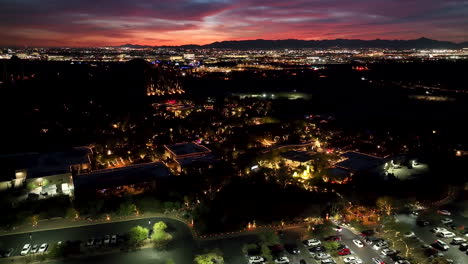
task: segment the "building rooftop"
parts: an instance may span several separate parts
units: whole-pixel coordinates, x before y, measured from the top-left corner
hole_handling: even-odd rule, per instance
[[[175,156],[180,157],[193,155],[209,153],[211,152],[209,149],[204,146],[191,142],[189,143],[179,143],[171,145],[165,145],[166,149],[167,149],[175,155]]]
[[[15,172],[18,170],[26,170],[28,173],[28,178],[40,177],[48,175],[59,174],[65,173],[70,171],[70,166],[76,164],[83,164],[90,163],[89,156],[87,155],[91,154],[91,150],[87,148],[82,147],[70,149],[72,150],[57,152],[35,153],[24,153],[0,156],[0,180],[10,180],[15,178]]]
[[[313,159],[313,154],[307,151],[297,151],[293,150],[291,151],[287,151],[280,154],[282,157],[287,159],[299,162],[305,162],[309,161]]]
[[[381,165],[385,162],[384,159],[379,157],[361,153],[355,152],[347,152],[341,155],[347,159],[336,164],[335,165],[353,172],[360,171],[362,171],[374,168]]]
[[[81,174],[73,178],[75,190],[79,191],[82,190],[96,190],[119,187],[134,184],[144,183],[153,181],[157,179],[166,178],[172,176],[168,168],[159,162],[154,163],[141,164],[120,168],[99,171],[85,174]]]
[[[189,166],[193,164],[211,163],[216,162],[216,159],[214,155],[210,153],[209,154],[201,156],[193,156],[176,159],[176,162],[182,167]]]

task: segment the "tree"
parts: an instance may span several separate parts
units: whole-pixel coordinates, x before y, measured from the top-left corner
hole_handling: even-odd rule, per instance
[[[171,235],[165,231],[167,229],[167,225],[164,222],[160,221],[153,225],[153,235],[152,233],[151,239],[155,244],[155,246],[159,247],[167,243],[172,239],[172,235]]]
[[[269,246],[275,245],[280,243],[279,237],[278,236],[275,232],[271,231],[266,231],[259,234],[259,237],[262,242],[262,244]]]
[[[251,252],[254,251],[258,251],[259,248],[257,244],[256,244],[250,243],[252,244],[244,244],[242,248],[242,252],[246,255],[247,255]]]
[[[127,201],[121,204],[120,205],[116,213],[119,216],[128,216],[132,214],[136,211],[136,207],[135,204],[134,204],[129,201]]]
[[[334,241],[326,241],[328,242],[324,242],[323,245],[327,250],[328,251],[333,252],[337,250],[340,244],[338,242]]]
[[[261,246],[261,256],[265,257],[267,260],[271,260],[273,257],[270,249],[267,245],[263,244]]]
[[[326,237],[331,235],[335,233],[332,228],[334,226],[331,222],[327,221],[324,222],[324,223],[316,225],[310,232],[311,235],[317,237]]]
[[[148,234],[149,232],[147,228],[144,228],[140,226],[136,226],[131,229],[129,233],[129,242],[130,246],[140,246],[144,240],[148,238]]]
[[[388,196],[384,196],[377,199],[376,204],[380,211],[386,214],[386,215],[390,215],[393,207],[393,198]]]
[[[213,251],[205,254],[199,255],[196,256],[194,260],[195,263],[198,264],[223,264],[224,262],[223,255],[222,257],[222,252],[218,249],[214,249]]]

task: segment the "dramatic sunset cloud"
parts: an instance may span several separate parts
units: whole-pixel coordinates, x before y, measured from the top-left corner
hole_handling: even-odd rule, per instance
[[[0,45],[35,46],[100,46],[119,45],[127,43],[153,45],[207,44],[215,41],[253,39],[333,39],[337,38],[384,39],[410,39],[424,37],[459,42],[468,40],[468,0],[274,0],[86,0],[0,0]]]

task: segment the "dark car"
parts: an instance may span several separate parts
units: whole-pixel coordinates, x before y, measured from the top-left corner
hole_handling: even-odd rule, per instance
[[[299,263],[302,264],[307,264],[307,262],[303,259],[301,259]]]
[[[270,249],[273,256],[278,257],[283,253],[284,249],[282,245],[278,244],[270,246],[269,245],[269,249]]]
[[[347,248],[347,246],[343,244],[339,244],[337,248],[339,250],[343,250],[341,249]]]
[[[372,236],[376,233],[372,230],[365,230],[361,232],[361,235],[369,237],[370,236]]]
[[[307,249],[311,252],[325,252],[326,250],[326,248],[322,246],[317,246]]]
[[[326,238],[325,237],[325,241],[340,241],[342,240],[341,236],[330,236]]]
[[[287,249],[285,250],[292,254],[300,254],[300,250],[298,246],[296,245],[298,244],[285,244],[284,248]]]
[[[4,250],[0,250],[0,256],[6,258],[11,256],[14,250],[13,248],[9,248],[11,249]]]
[[[426,220],[418,220],[417,223],[417,225],[425,227],[423,226],[426,226],[430,225],[430,222]]]

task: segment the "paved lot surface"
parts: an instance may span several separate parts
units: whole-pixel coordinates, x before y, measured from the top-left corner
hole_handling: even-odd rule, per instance
[[[468,255],[458,249],[458,246],[454,245],[450,245],[452,238],[440,238],[430,231],[433,227],[442,227],[446,228],[451,231],[449,227],[441,223],[440,220],[446,217],[452,218],[457,225],[463,225],[467,226],[468,222],[466,218],[455,212],[452,216],[442,216],[442,215],[435,217],[436,221],[435,221],[429,226],[421,227],[416,224],[417,218],[413,216],[406,214],[401,214],[397,215],[397,220],[410,224],[415,235],[420,239],[426,244],[432,244],[438,239],[440,239],[447,243],[451,248],[447,251],[443,252],[446,258],[452,259],[458,263],[468,263]],[[464,238],[468,240],[465,236]]]
[[[195,244],[189,228],[184,224],[176,220],[165,218],[148,218],[142,219],[85,226],[46,231],[0,236],[0,247],[5,249],[10,248],[14,248],[13,256],[18,256],[22,248],[25,243],[36,244],[47,243],[52,244],[57,242],[70,240],[74,241],[78,240],[85,241],[90,238],[101,238],[108,234],[123,234],[135,226],[139,225],[147,228],[151,225],[158,221],[164,221],[168,226],[168,230],[173,236],[173,240],[167,250],[167,254],[173,253],[178,258],[184,258],[192,260],[195,248]],[[138,252],[126,253],[122,253],[95,257],[91,257],[89,261],[85,261],[81,260],[75,263],[102,263],[101,258],[109,259],[113,259],[114,255],[122,256],[122,261],[113,263],[132,263],[124,256],[134,256],[138,259],[153,259],[157,257],[153,249],[145,249]],[[115,261],[119,260],[118,256]],[[134,262],[137,263],[144,263],[142,262]]]

